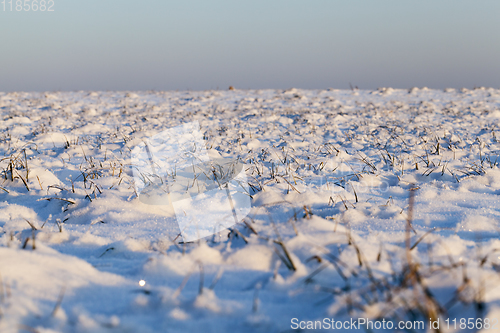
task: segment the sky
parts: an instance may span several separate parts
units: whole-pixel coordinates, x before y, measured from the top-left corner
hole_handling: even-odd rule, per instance
[[[500,87],[500,1],[496,0],[311,0],[307,1],[283,0],[262,1],[196,0],[171,1],[89,0],[82,1],[60,0],[46,1],[53,11],[25,11],[34,1],[16,1],[28,5],[18,12],[14,0],[11,12],[9,0],[1,0],[0,5],[0,91],[144,90],[193,90],[226,89],[231,85],[241,89],[294,88],[317,89],[330,88],[349,89],[350,85],[365,89],[375,89],[379,87],[408,88],[414,87],[447,88]]]

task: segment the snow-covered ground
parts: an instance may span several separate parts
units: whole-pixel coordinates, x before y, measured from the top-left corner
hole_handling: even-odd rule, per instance
[[[430,331],[429,320],[440,318],[440,332],[461,331],[464,321],[487,332],[500,332],[500,305],[500,168],[500,90],[486,89],[437,91],[425,89],[397,90],[388,88],[374,91],[313,90],[263,90],[259,91],[0,93],[0,332],[289,332],[329,323],[367,317],[373,324],[424,321],[426,327],[415,332]],[[199,122],[209,153],[239,160],[244,163],[252,197],[250,214],[234,228],[195,242],[182,243],[173,209],[167,205],[149,205],[138,200],[131,165],[131,150],[145,139],[186,122]],[[338,331],[366,332],[365,327],[344,327]],[[374,332],[393,332],[383,328]]]

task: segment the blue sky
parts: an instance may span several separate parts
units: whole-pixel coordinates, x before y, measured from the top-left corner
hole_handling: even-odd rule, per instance
[[[496,0],[407,0],[370,0],[252,1],[200,0],[170,1],[88,0],[84,1],[54,0],[54,12],[12,12],[0,2],[0,91],[99,90],[182,90],[226,89],[230,85],[243,89],[278,88],[349,88],[349,84],[366,89],[388,86],[399,88],[426,86],[433,88],[488,86],[500,89],[500,1]]]

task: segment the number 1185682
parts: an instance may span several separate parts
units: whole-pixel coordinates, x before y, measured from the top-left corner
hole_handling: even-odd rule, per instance
[[[37,12],[37,11],[46,12],[44,11],[50,12],[54,11],[55,4],[54,0],[2,0],[0,3],[0,10],[7,11],[19,11],[17,12],[26,11],[30,11]]]

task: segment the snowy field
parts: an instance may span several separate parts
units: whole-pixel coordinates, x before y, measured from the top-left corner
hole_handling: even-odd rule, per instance
[[[488,89],[432,91],[428,89],[394,90],[389,88],[374,91],[350,90],[299,90],[143,92],[0,93],[0,332],[282,332],[305,331],[321,324],[324,331],[339,323],[344,326],[336,332],[432,332],[429,321],[440,320],[440,332],[500,332],[500,141],[500,90]],[[131,152],[140,142],[165,130],[189,122],[198,122],[208,151],[212,155],[244,162],[251,198],[251,212],[234,227],[194,242],[184,242],[170,205],[150,205],[139,200],[131,166]],[[348,325],[345,321],[371,321],[374,328]],[[425,328],[410,327],[423,320]]]

